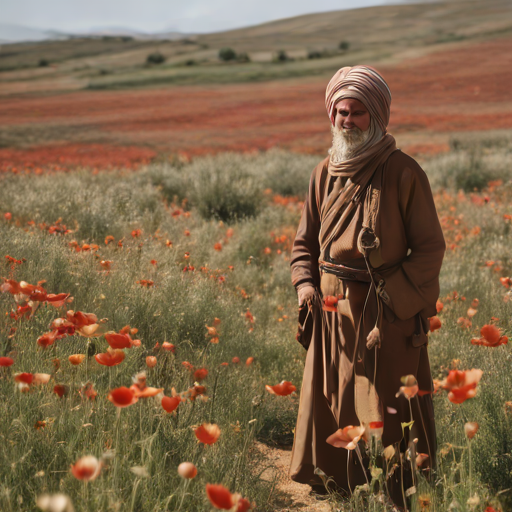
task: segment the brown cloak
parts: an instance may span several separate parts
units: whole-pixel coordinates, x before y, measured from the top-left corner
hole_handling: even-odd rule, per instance
[[[325,439],[340,428],[379,419],[385,423],[381,441],[384,447],[394,444],[400,462],[399,452],[404,452],[410,439],[418,438],[417,452],[429,454],[431,467],[435,466],[436,440],[432,400],[430,393],[414,397],[411,401],[414,424],[411,430],[402,431],[401,423],[411,421],[409,403],[404,396],[395,396],[401,385],[400,377],[411,374],[415,376],[421,391],[432,392],[432,381],[426,344],[412,343],[418,320],[428,325],[427,318],[436,314],[436,302],[439,292],[438,278],[445,249],[445,244],[428,180],[423,170],[412,158],[397,150],[377,170],[380,175],[380,207],[375,230],[381,246],[370,254],[370,262],[383,278],[388,299],[384,309],[381,348],[367,349],[365,345],[356,347],[356,332],[367,295],[369,299],[364,317],[362,339],[366,342],[366,335],[373,326],[377,313],[377,302],[373,294],[368,295],[369,283],[341,280],[329,274],[321,274],[318,261],[322,257],[319,240],[321,230],[320,211],[335,180],[328,172],[329,158],[322,161],[313,171],[307,196],[292,252],[292,282],[297,287],[306,283],[312,284],[324,295],[344,294],[335,313],[323,311],[318,300],[313,305],[313,335],[307,352],[290,471],[291,478],[301,483],[320,484],[321,480],[314,470],[319,468],[349,494],[356,485],[366,483],[363,469],[354,453],[327,444]],[[357,238],[363,222],[363,206],[360,202],[338,227],[330,249],[330,256],[340,263],[353,268],[365,269],[364,259],[357,249]],[[385,483],[396,504],[403,504],[403,492],[398,470]],[[379,404],[376,412],[366,400],[373,392]],[[365,381],[371,388],[364,392]],[[355,383],[362,381],[362,388]]]

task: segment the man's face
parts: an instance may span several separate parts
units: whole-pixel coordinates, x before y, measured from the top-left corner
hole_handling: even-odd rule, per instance
[[[347,98],[339,101],[335,106],[335,127],[339,129],[350,130],[357,128],[364,132],[370,127],[370,115],[363,103],[356,99],[351,98]]]

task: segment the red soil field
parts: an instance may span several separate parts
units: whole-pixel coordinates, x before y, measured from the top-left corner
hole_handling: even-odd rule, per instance
[[[31,167],[47,166],[53,163],[63,166],[84,165],[93,167],[126,165],[131,168],[149,160],[158,152],[172,153],[192,156],[223,151],[248,151],[278,146],[295,151],[324,154],[330,143],[329,124],[324,105],[324,93],[327,79],[309,78],[274,82],[112,91],[82,91],[43,97],[23,96],[0,98],[0,125],[22,132],[24,128],[35,127],[56,134],[50,148],[42,146],[26,150],[0,149],[0,168],[5,170],[31,163]],[[509,85],[512,81],[512,39],[504,38],[432,54],[392,66],[378,67],[389,83],[393,96],[390,132],[399,135],[419,134],[419,142],[404,148],[412,153],[435,153],[447,150],[446,139],[441,143],[432,136],[454,132],[512,129],[512,94]]]

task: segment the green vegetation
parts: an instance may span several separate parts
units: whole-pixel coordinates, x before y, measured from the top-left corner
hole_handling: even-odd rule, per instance
[[[219,59],[223,61],[231,61],[236,59],[237,58],[237,54],[236,53],[232,48],[228,47],[224,47],[219,50]]]
[[[146,57],[146,62],[150,64],[162,64],[166,59],[164,55],[162,53],[158,52],[154,52],[150,54]]]
[[[10,293],[0,294],[0,355],[14,357],[14,367],[3,369],[0,381],[3,450],[0,454],[3,489],[0,500],[1,510],[33,511],[36,497],[44,492],[69,494],[78,512],[105,510],[117,506],[121,510],[154,511],[173,510],[194,511],[209,509],[204,484],[220,483],[257,503],[258,510],[275,511],[279,496],[273,483],[258,478],[266,464],[250,447],[256,438],[271,443],[291,441],[299,398],[271,396],[264,387],[288,379],[300,389],[305,352],[295,340],[296,297],[289,278],[289,250],[302,208],[292,197],[303,196],[317,158],[274,151],[258,155],[219,155],[184,164],[157,163],[137,172],[117,171],[92,175],[87,171],[37,176],[5,175],[0,177],[2,259],[6,254],[22,262],[5,266],[3,276],[35,284],[42,279],[49,293],[70,293],[75,301],[60,309],[42,305],[30,319],[14,320],[5,314],[16,308]],[[454,363],[461,369],[481,368],[484,372],[475,397],[458,406],[448,401],[445,392],[435,396],[440,465],[434,490],[420,481],[417,495],[429,498],[432,510],[470,510],[481,512],[490,504],[498,509],[496,494],[509,488],[512,475],[512,431],[505,403],[511,400],[510,345],[492,348],[472,345],[470,341],[493,316],[505,333],[511,331],[510,304],[502,300],[507,292],[498,277],[511,275],[510,224],[502,215],[511,213],[512,175],[509,165],[510,145],[488,151],[480,146],[482,170],[502,169],[503,186],[472,194],[458,193],[448,174],[472,159],[465,148],[426,163],[449,247],[441,273],[442,329],[431,334],[430,353],[433,378],[443,378]],[[69,336],[42,350],[35,341],[66,308],[96,314],[108,329],[119,331],[125,324],[138,329],[141,346],[127,349],[124,363],[109,369],[96,363],[92,353],[106,351],[106,340]],[[156,398],[142,399],[118,413],[106,397],[110,388],[130,385],[134,374],[146,369],[148,385],[181,392],[193,385],[194,379],[182,362],[209,370],[204,383],[208,400],[180,403],[176,416],[164,412]],[[97,480],[82,485],[68,470],[81,455],[104,456],[105,466]],[[52,373],[51,382],[22,394],[14,388],[12,372]],[[350,503],[336,502],[339,510],[384,511],[383,504],[359,489]],[[218,423],[222,433],[218,442],[210,446],[198,445],[191,426],[206,422]],[[194,461],[200,473],[186,488],[176,471],[179,462]],[[470,331],[456,325],[474,298],[481,300]],[[78,390],[90,380],[99,394],[93,402],[81,399]],[[477,421],[481,428],[468,445],[463,427],[465,421]],[[211,326],[216,317],[220,319],[218,345],[210,342],[205,325]],[[79,367],[68,364],[69,354],[90,354]],[[76,252],[71,241],[98,245],[100,249]],[[55,384],[69,385],[69,394],[61,399],[52,391]],[[176,354],[153,348],[164,340],[175,344]],[[50,225],[67,226],[70,234],[49,234]],[[509,490],[498,496],[506,510],[510,506]],[[146,356],[157,357],[155,368],[146,368]],[[466,502],[476,494],[480,503],[471,508]],[[46,421],[44,428],[33,428],[37,421]],[[243,364],[248,357],[256,358],[251,366]],[[3,219],[4,212],[12,213],[12,220]],[[152,281],[153,285],[141,286],[140,280]],[[421,511],[415,496],[413,511]],[[111,260],[110,271],[100,264]],[[109,234],[115,241],[104,245]],[[53,359],[61,359],[57,370]]]

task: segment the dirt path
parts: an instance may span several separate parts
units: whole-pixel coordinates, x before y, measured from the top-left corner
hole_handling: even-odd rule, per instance
[[[289,449],[273,448],[257,441],[255,448],[266,458],[266,465],[271,466],[262,473],[261,478],[272,482],[276,476],[277,484],[277,488],[283,496],[274,512],[304,511],[302,512],[330,512],[331,508],[327,502],[320,499],[315,498],[309,494],[310,490],[310,486],[300,484],[293,481],[289,478],[288,474],[291,458],[291,446]]]

